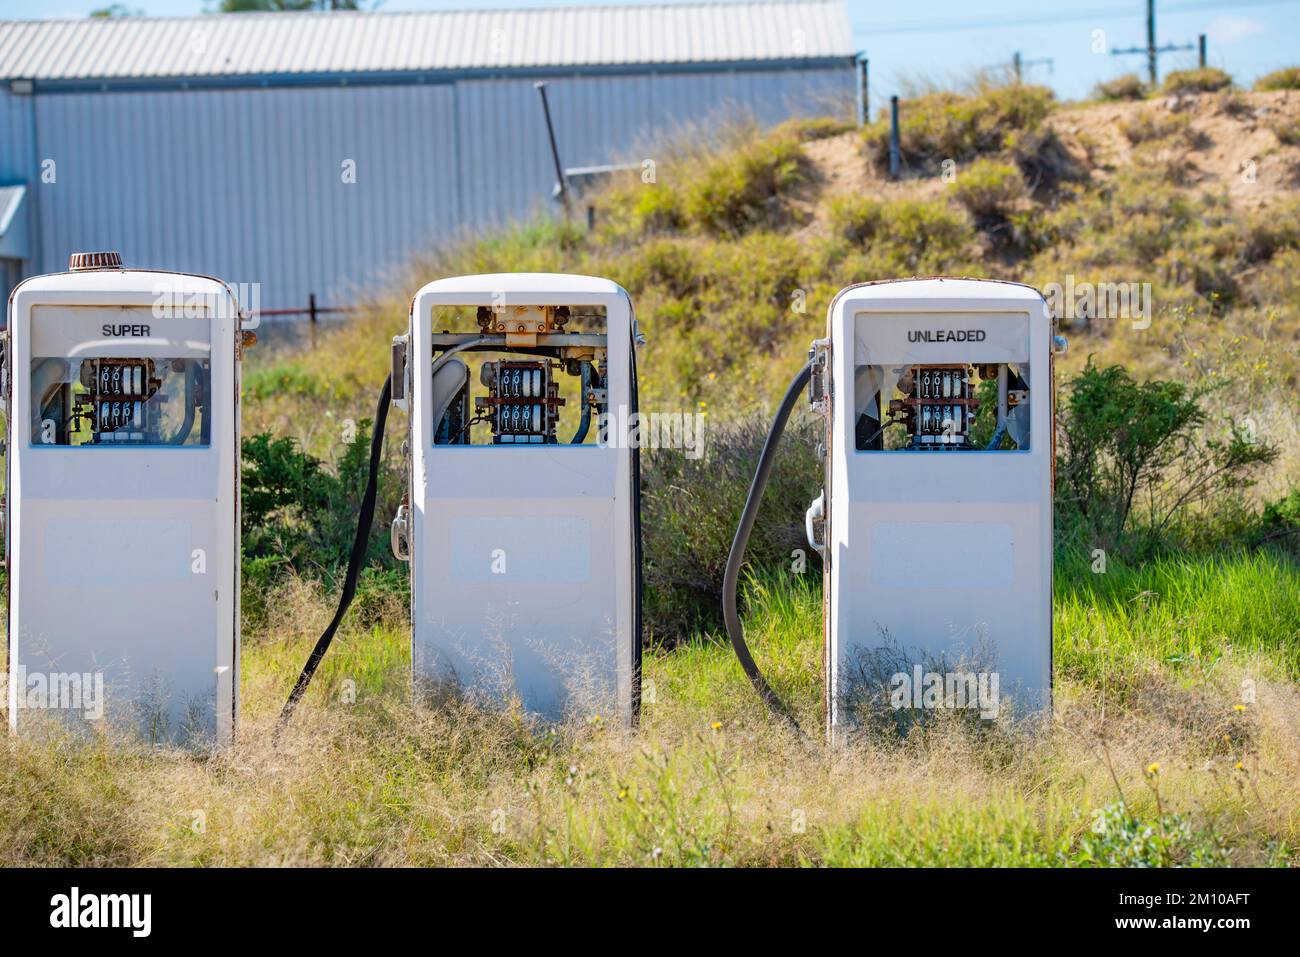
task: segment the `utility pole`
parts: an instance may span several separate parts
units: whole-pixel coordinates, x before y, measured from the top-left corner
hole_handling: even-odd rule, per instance
[[[1147,13],[1146,22],[1147,42],[1145,47],[1112,48],[1111,55],[1145,54],[1147,58],[1149,84],[1154,90],[1158,81],[1157,59],[1159,54],[1169,52],[1188,51],[1196,49],[1195,45],[1189,43],[1180,45],[1168,44],[1162,47],[1157,46],[1155,12],[1155,0],[1147,0]]]
[[[1012,60],[1012,68],[1015,84],[1021,84],[1024,71],[1028,68],[1040,65],[1046,65],[1050,76],[1054,69],[1054,60],[1050,57],[1027,59],[1023,58],[1020,51],[1015,51]]]

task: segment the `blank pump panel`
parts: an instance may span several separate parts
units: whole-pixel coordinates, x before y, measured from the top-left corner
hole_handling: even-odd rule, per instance
[[[1052,543],[1052,320],[1043,296],[1028,286],[994,281],[926,279],[849,286],[839,294],[829,310],[831,390],[826,490],[809,515],[825,520],[827,710],[831,733],[856,723],[856,709],[895,675],[997,675],[1000,704],[1021,716],[1050,706]]]
[[[394,551],[411,562],[414,675],[418,688],[455,690],[492,707],[517,699],[527,711],[548,719],[597,714],[631,723],[639,701],[639,617],[633,450],[628,447],[627,420],[633,397],[633,312],[626,291],[608,280],[572,275],[502,274],[443,279],[424,286],[414,298],[409,333],[395,342],[394,393],[398,406],[410,406],[410,495],[394,522]]]
[[[238,693],[239,599],[238,451],[239,311],[228,287],[215,279],[173,273],[100,268],[32,278],[18,286],[11,298],[6,353],[8,433],[6,540],[9,575],[8,644],[9,674],[8,723],[17,731],[40,719],[41,710],[72,711],[77,718],[97,709],[110,724],[135,727],[150,742],[225,743],[234,731]],[[93,703],[95,681],[102,681],[102,709]]]

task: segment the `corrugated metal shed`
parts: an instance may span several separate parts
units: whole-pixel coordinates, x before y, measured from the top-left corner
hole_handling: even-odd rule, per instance
[[[852,57],[852,33],[841,0],[812,0],[808,2],[727,3],[464,12],[360,13],[332,12],[223,14],[175,19],[124,18],[0,23],[0,76],[35,80],[118,79],[313,75],[318,74],[498,70],[529,68],[809,60]]]
[[[793,2],[425,14],[234,14],[167,20],[0,23],[0,187],[25,186],[26,257],[0,254],[0,292],[6,293],[20,275],[62,270],[72,250],[116,249],[133,265],[206,273],[237,283],[259,283],[262,308],[301,308],[314,293],[324,305],[346,305],[364,287],[436,244],[549,210],[554,171],[534,79],[545,75],[561,158],[568,168],[656,157],[654,144],[686,127],[747,116],[766,126],[795,115],[849,113],[858,93],[843,2]],[[692,174],[663,167],[660,178]]]

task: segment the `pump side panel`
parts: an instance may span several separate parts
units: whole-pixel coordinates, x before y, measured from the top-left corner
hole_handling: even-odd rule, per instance
[[[455,688],[486,704],[499,705],[517,695],[526,710],[554,720],[568,713],[618,715],[622,650],[628,645],[629,622],[620,616],[619,597],[627,591],[621,579],[618,530],[630,523],[626,496],[615,496],[619,450],[599,447],[470,447],[435,450],[430,454],[425,499],[414,503],[413,583],[415,608],[413,664],[418,680]]]

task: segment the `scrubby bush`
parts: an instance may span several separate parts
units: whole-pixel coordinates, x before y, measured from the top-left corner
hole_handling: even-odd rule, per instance
[[[1300,554],[1300,488],[1292,488],[1286,496],[1267,503],[1261,511],[1254,539],[1256,544],[1269,544],[1281,546]]]
[[[1053,91],[1044,87],[1020,85],[986,87],[968,96],[951,93],[930,93],[900,103],[900,151],[902,162],[914,171],[935,172],[946,158],[960,162],[981,155],[1015,148],[1026,135],[1036,133],[1055,104]],[[869,159],[882,169],[888,165],[890,123],[886,113],[881,119],[864,128],[864,144]]]
[[[648,184],[636,188],[635,199],[631,202],[635,226],[638,231],[647,233],[670,232],[682,229],[686,224],[687,218],[683,194],[679,191],[657,184]]]
[[[324,577],[332,582],[345,567],[356,533],[357,516],[366,485],[369,460],[370,422],[363,419],[352,442],[345,445],[335,473],[327,470],[322,461],[303,451],[295,440],[287,437],[273,438],[267,433],[244,437],[242,444],[241,502],[242,508],[242,546],[245,565],[259,586],[272,582],[279,573],[291,571],[308,578]],[[405,482],[395,469],[387,469],[380,475],[380,496],[377,515],[392,515]],[[394,561],[381,531],[383,520],[374,522],[366,562],[392,566]]]
[[[1057,473],[1058,521],[1092,543],[1122,543],[1137,502],[1146,507],[1137,539],[1149,541],[1171,530],[1189,511],[1214,499],[1228,499],[1253,483],[1260,467],[1275,460],[1279,449],[1229,422],[1219,435],[1207,427],[1210,418],[1201,406],[1208,393],[1177,382],[1156,380],[1139,383],[1121,366],[1097,367],[1091,362],[1068,384],[1058,412],[1059,446]]]
[[[770,229],[789,224],[795,215],[790,200],[793,191],[809,179],[811,166],[800,144],[800,129],[787,123],[777,130],[764,133],[756,128],[744,127],[721,134],[722,144],[716,149],[682,144],[667,150],[652,182],[644,182],[639,175],[618,176],[605,191],[591,197],[602,231],[616,238],[634,240],[648,233],[694,231],[721,237],[735,237],[757,229]]]
[[[835,235],[855,244],[867,243],[878,234],[883,221],[885,202],[872,197],[858,194],[838,196],[831,200],[828,207],[830,227]]]
[[[1254,116],[1255,108],[1250,99],[1249,95],[1236,89],[1225,92],[1219,99],[1217,105],[1217,112],[1238,119],[1246,119]]]
[[[952,264],[962,259],[967,247],[975,238],[971,223],[962,213],[941,200],[906,199],[882,202],[866,197],[842,197],[831,203],[831,225],[839,236],[865,246],[870,253],[872,266],[859,276],[870,278],[946,272]]]
[[[1093,96],[1097,99],[1105,101],[1125,101],[1140,100],[1146,97],[1147,86],[1136,73],[1128,73],[1115,78],[1097,83],[1093,90]]]
[[[795,136],[759,137],[706,163],[685,193],[684,208],[691,222],[709,232],[718,235],[739,235],[761,225],[778,225],[788,220],[790,211],[785,201],[794,188],[808,179],[810,166]]]
[[[1288,67],[1271,72],[1255,80],[1254,89],[1260,91],[1300,90],[1300,67]]]
[[[1221,841],[1211,828],[1195,829],[1184,814],[1166,813],[1158,808],[1149,818],[1139,817],[1121,800],[1094,810],[1089,829],[1081,835],[1075,848],[1061,855],[1060,864],[1073,867],[1222,867],[1228,863]]]
[[[954,186],[954,196],[971,214],[981,228],[1000,225],[1008,221],[1020,201],[1026,196],[1027,190],[1023,175],[1017,167],[1011,164],[981,157],[964,168],[958,169]]]
[[[1192,94],[1217,92],[1232,85],[1232,77],[1223,70],[1212,67],[1202,67],[1195,69],[1171,72],[1165,78],[1161,87],[1162,92],[1173,95]]]

